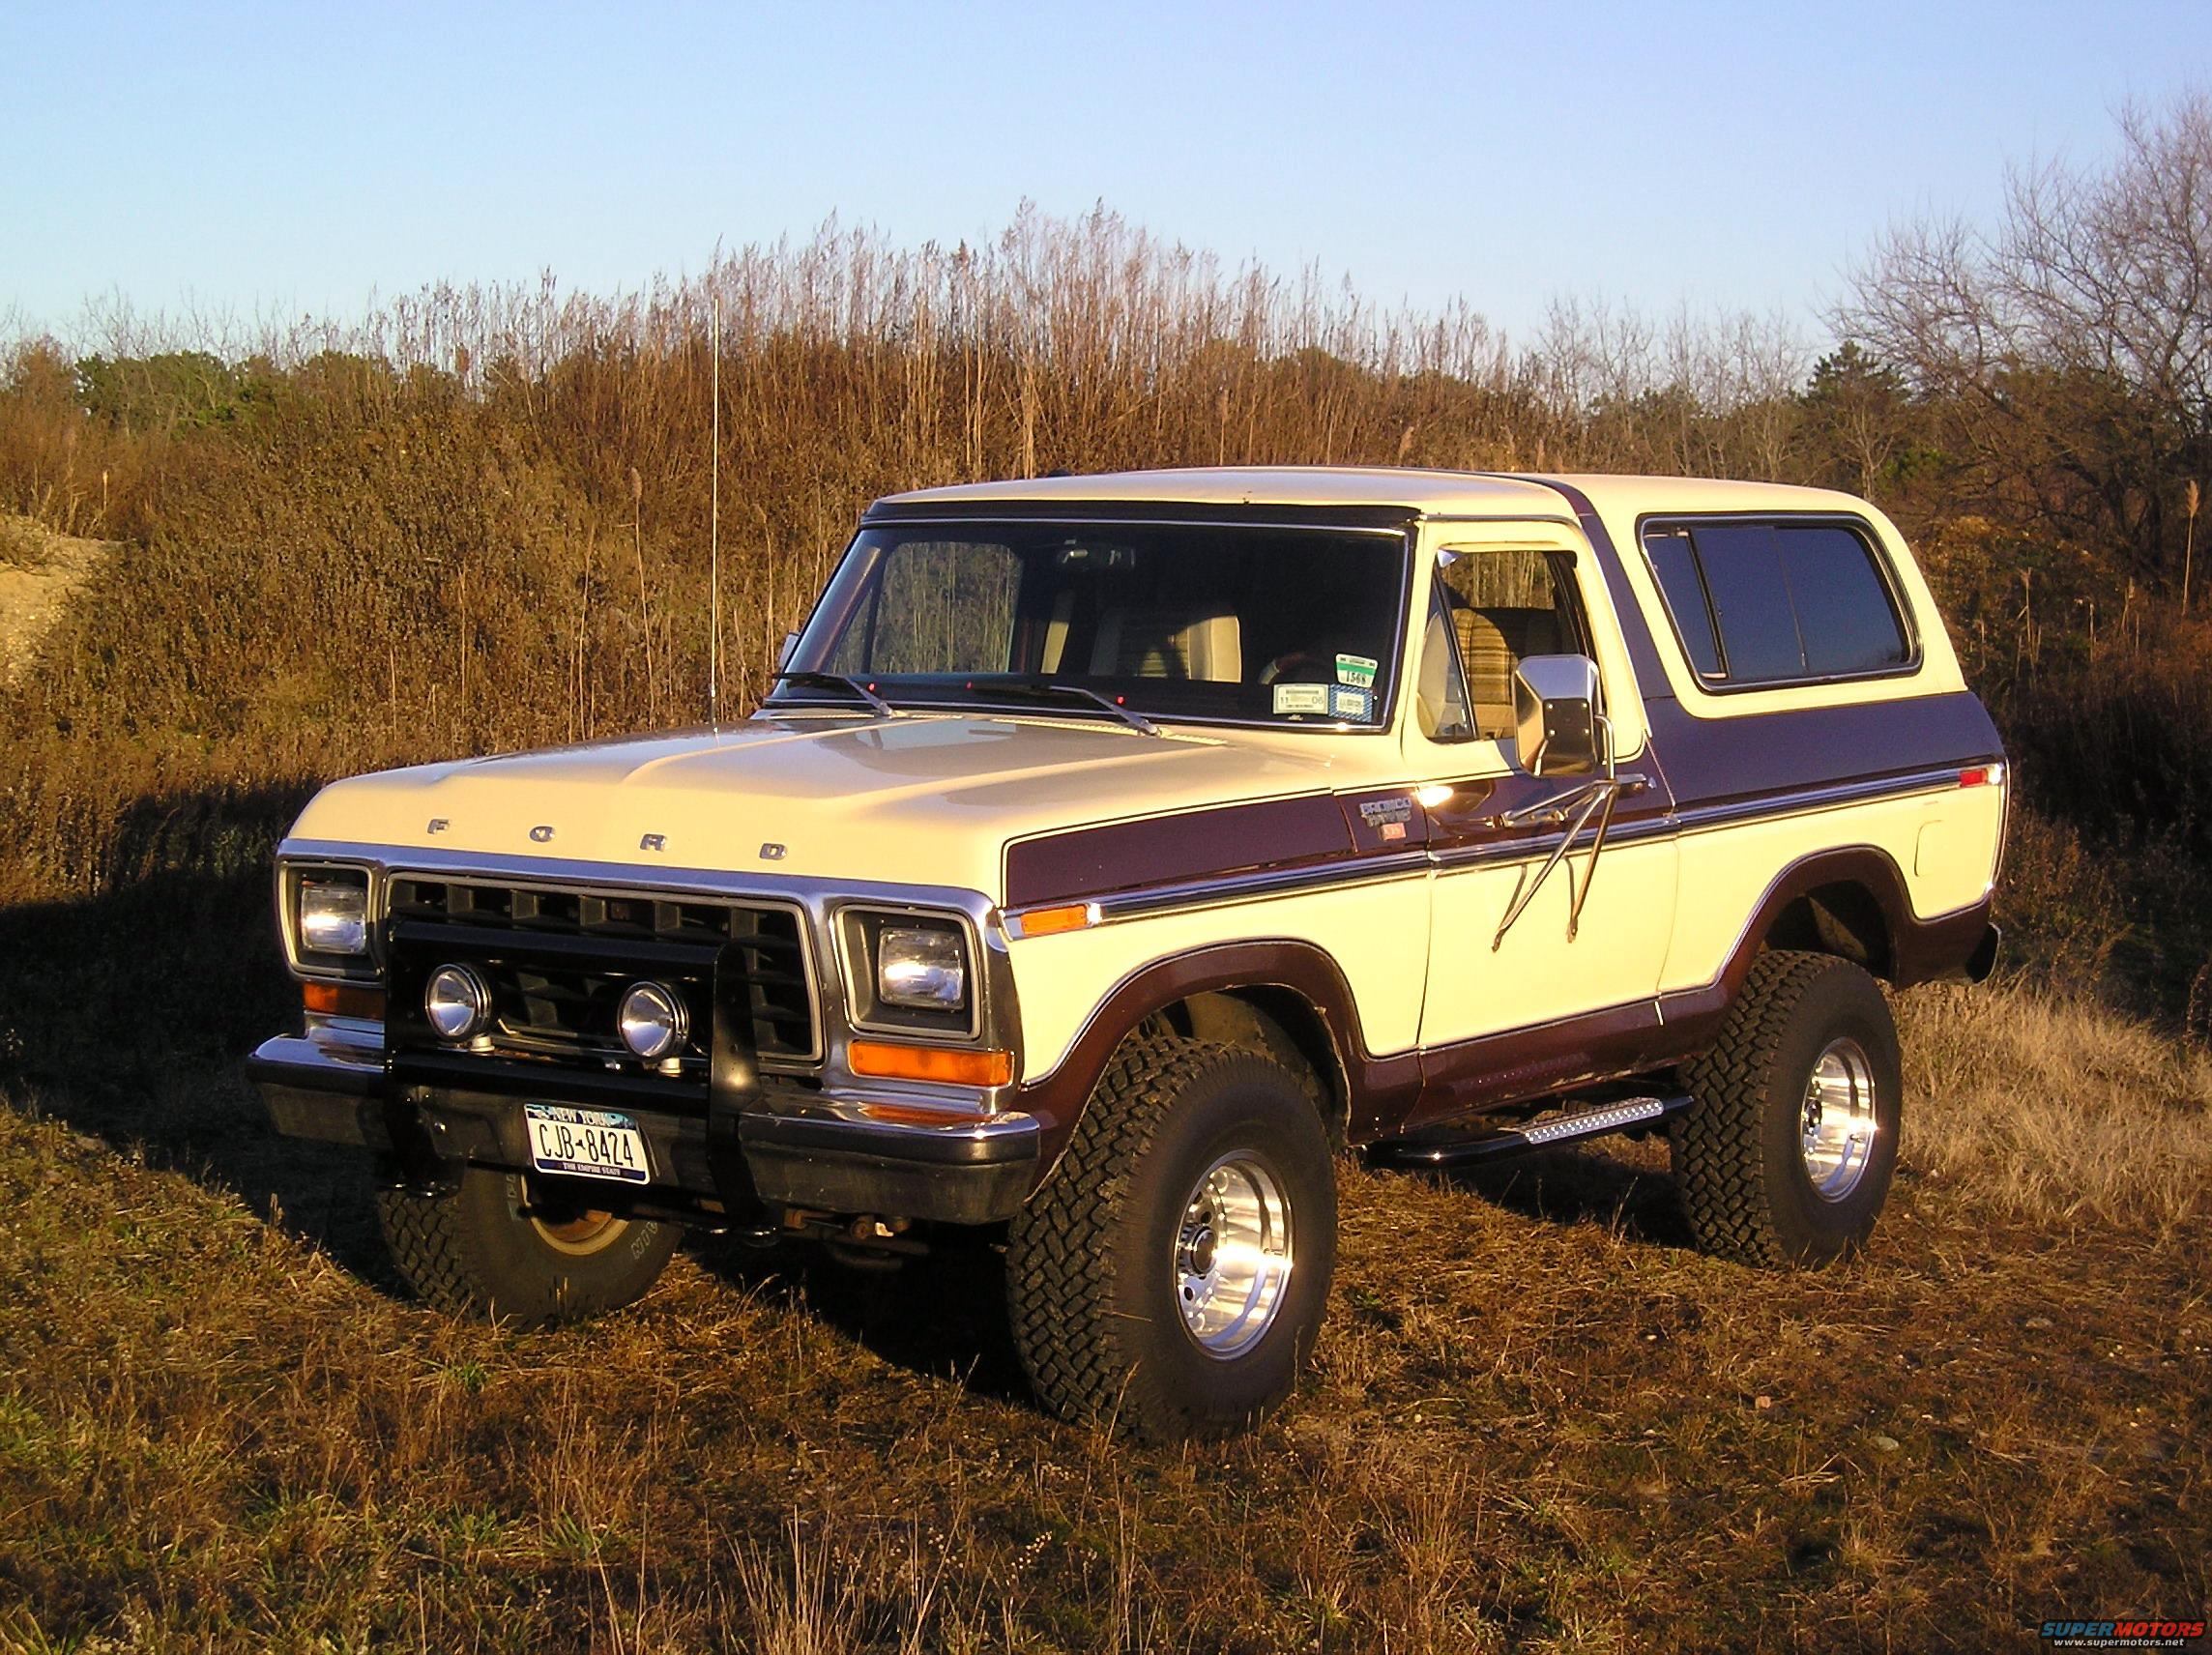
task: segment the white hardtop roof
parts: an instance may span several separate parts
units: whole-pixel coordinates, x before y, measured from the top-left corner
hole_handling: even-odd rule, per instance
[[[1739,480],[1602,475],[1537,476],[1374,467],[1258,466],[1254,467],[1164,469],[1038,478],[930,488],[886,497],[880,507],[912,503],[989,505],[1019,502],[1144,502],[1209,505],[1402,507],[1424,516],[1574,516],[1568,501],[1549,482],[1562,482],[1582,491],[1602,513],[1618,505],[1640,511],[1745,510],[1864,510],[1856,498],[1827,490]]]

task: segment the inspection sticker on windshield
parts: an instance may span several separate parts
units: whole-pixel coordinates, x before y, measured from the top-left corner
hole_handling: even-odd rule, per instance
[[[1374,699],[1372,690],[1361,687],[1336,686],[1329,691],[1329,711],[1336,719],[1360,722],[1372,721]]]
[[[1337,678],[1340,683],[1364,688],[1371,688],[1375,681],[1379,663],[1373,658],[1339,653],[1335,657]]]
[[[1296,713],[1328,714],[1331,686],[1322,683],[1292,683],[1278,682],[1273,685],[1272,709],[1276,714]]]
[[[531,1102],[523,1105],[533,1165],[539,1172],[637,1182],[649,1182],[651,1175],[644,1137],[634,1118],[615,1111]]]

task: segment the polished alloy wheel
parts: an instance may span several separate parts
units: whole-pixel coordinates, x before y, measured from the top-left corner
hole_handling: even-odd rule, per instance
[[[1828,1043],[1814,1065],[1804,1097],[1800,1145],[1806,1171],[1815,1191],[1826,1201],[1842,1201],[1856,1187],[1871,1161],[1878,1129],[1872,1065],[1864,1049],[1850,1037],[1840,1037]]]
[[[1266,1334],[1287,1293],[1294,1265],[1292,1213],[1279,1182],[1264,1163],[1246,1152],[1234,1152],[1216,1161],[1201,1177],[1186,1204],[1175,1243],[1174,1283],[1185,1328],[1208,1355],[1231,1359],[1248,1350]]]

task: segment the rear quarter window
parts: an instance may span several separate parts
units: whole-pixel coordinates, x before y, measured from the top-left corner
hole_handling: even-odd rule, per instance
[[[1684,652],[1703,682],[1716,689],[1766,686],[1907,671],[1915,655],[1883,562],[1864,531],[1844,522],[1728,519],[1654,522],[1644,526],[1643,543]]]
[[[1799,620],[1799,631],[1811,675],[1824,677],[1877,673],[1901,668],[1910,662],[1911,651],[1884,575],[1869,546],[1853,532],[1840,526],[1810,525],[1788,530],[1777,536],[1784,571]]]

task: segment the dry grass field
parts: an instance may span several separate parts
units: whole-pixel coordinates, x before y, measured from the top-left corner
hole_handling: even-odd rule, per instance
[[[1421,316],[1160,241],[1102,209],[1068,222],[1027,211],[991,243],[901,248],[856,230],[717,255],[700,276],[609,296],[463,284],[248,339],[111,318],[100,338],[0,338],[0,1655],[193,1651],[1310,1651],[2030,1649],[2043,1617],[2205,1612],[2212,1478],[2212,655],[2201,488],[2212,476],[2212,98],[2127,115],[2103,171],[2028,168],[1986,236],[1902,225],[1854,271],[1824,356],[1751,316],[1667,323],[1573,302],[1510,344],[1466,305]],[[1248,1440],[1188,1453],[1143,1450],[1046,1420],[1023,1395],[981,1248],[882,1274],[703,1240],[638,1307],[597,1325],[537,1335],[451,1321],[406,1303],[380,1254],[358,1164],[271,1135],[239,1059],[298,1013],[268,914],[270,853],[315,784],[358,769],[677,725],[698,715],[713,653],[727,709],[748,705],[870,498],[986,477],[1229,461],[1679,473],[1838,485],[1877,501],[1909,536],[2021,783],[1999,903],[2011,977],[1985,990],[1922,989],[1900,1001],[1910,1089],[1901,1182],[1869,1256],[1823,1276],[1759,1275],[1693,1253],[1655,1142],[1557,1153],[1454,1183],[1344,1169],[1342,1270],[1316,1374],[1291,1407]]]
[[[247,880],[155,890],[200,956],[127,956],[147,907],[0,915],[0,1042],[20,1081],[0,1111],[0,1650],[1528,1650],[2027,1648],[2046,1614],[2187,1611],[2206,1599],[2212,1321],[2203,1269],[2212,1171],[2212,1063],[2140,1028],[2016,989],[1917,991],[1900,1002],[1910,1068],[1906,1172],[1872,1254],[1832,1275],[1759,1275],[1690,1252],[1656,1143],[1554,1155],[1450,1184],[1344,1168],[1344,1262],[1317,1373],[1291,1408],[1250,1439],[1206,1450],[1148,1451],[1047,1420],[1027,1401],[990,1298],[993,1254],[943,1255],[888,1276],[706,1240],[638,1307],[594,1326],[523,1336],[406,1304],[378,1255],[354,1164],[269,1137],[231,1060],[287,999],[253,920],[222,919],[259,889]],[[98,1031],[132,1020],[127,1047]]]

